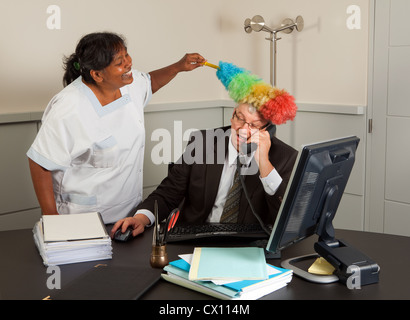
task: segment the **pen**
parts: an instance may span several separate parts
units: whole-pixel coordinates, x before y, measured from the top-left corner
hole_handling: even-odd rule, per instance
[[[155,243],[157,246],[160,245],[159,236],[158,216],[158,204],[156,199],[154,205],[155,223],[155,231],[154,229],[155,235]]]
[[[179,208],[174,208],[176,209],[172,210],[168,217],[166,221],[164,233],[162,239],[162,243],[165,244],[166,242],[168,232],[174,227],[179,216]]]

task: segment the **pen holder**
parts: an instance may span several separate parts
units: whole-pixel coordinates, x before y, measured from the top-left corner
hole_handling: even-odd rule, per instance
[[[153,245],[150,260],[151,267],[156,268],[162,268],[168,265],[168,258],[166,249],[166,245],[158,245],[160,246]]]

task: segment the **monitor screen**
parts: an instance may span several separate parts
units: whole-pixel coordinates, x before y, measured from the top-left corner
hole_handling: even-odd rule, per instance
[[[327,238],[332,237],[333,228],[331,224],[346,186],[355,160],[355,153],[360,139],[354,136],[304,146],[299,153],[287,190],[266,248],[269,252],[277,252],[316,233],[321,237]]]

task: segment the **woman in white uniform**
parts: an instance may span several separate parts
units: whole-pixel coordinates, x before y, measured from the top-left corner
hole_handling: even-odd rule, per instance
[[[174,78],[179,72],[192,70],[202,65],[204,58],[198,54],[186,54],[181,60],[170,66],[148,73],[140,72],[132,68],[132,60],[128,53],[124,39],[120,36],[112,33],[93,33],[83,37],[79,42],[75,52],[65,62],[64,89],[52,98],[43,115],[41,127],[35,140],[27,153],[34,187],[43,214],[67,214],[100,211],[105,224],[112,223],[125,217],[142,199],[142,185],[145,136],[143,109],[147,104],[154,93]],[[135,216],[139,222],[134,224],[134,236],[142,231],[151,222],[147,216],[140,214]]]

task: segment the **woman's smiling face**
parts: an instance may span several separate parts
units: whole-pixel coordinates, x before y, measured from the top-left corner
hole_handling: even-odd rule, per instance
[[[109,85],[115,88],[119,88],[132,83],[133,81],[133,76],[131,71],[132,63],[132,59],[128,53],[126,48],[122,47],[114,56],[112,61],[109,66],[102,70],[101,75],[103,78],[105,85]]]

